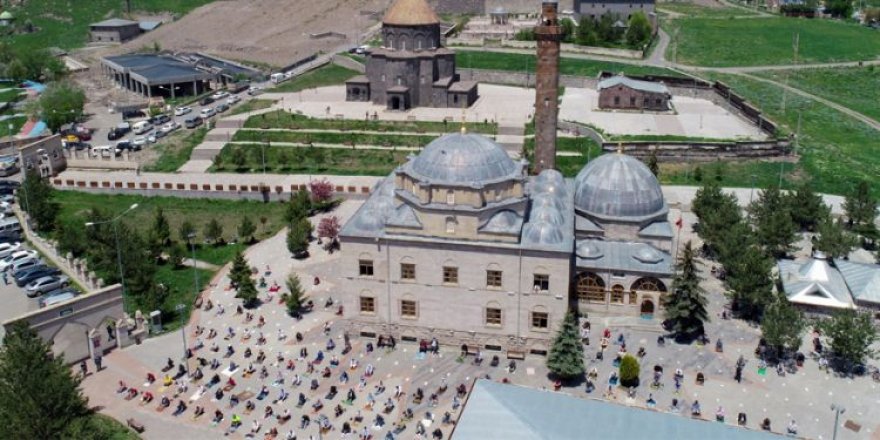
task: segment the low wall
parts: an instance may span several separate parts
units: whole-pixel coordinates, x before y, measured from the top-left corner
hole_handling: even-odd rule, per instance
[[[612,152],[622,148],[626,154],[640,158],[648,157],[653,152],[659,161],[670,161],[709,162],[719,160],[752,159],[778,157],[788,155],[791,150],[790,143],[786,140],[769,141],[713,142],[667,142],[645,141],[603,142],[602,147],[604,151]]]
[[[484,47],[497,47],[520,49],[536,49],[536,41],[525,41],[503,38],[485,38],[453,38],[447,40],[447,46]],[[561,44],[562,53],[608,56],[625,59],[640,60],[644,58],[644,52],[637,50],[584,46],[566,43]]]
[[[468,80],[486,83],[509,85],[523,87],[535,87],[535,74],[531,72],[523,72],[492,70],[461,68],[456,69],[462,80]],[[559,82],[560,86],[566,87],[589,88],[596,88],[598,83],[597,79],[588,77],[567,75],[560,75]]]
[[[334,55],[331,61],[335,64],[361,73],[365,73],[366,69],[364,64],[353,59],[345,56],[338,55]]]

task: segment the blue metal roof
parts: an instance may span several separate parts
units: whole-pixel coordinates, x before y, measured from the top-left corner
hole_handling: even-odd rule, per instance
[[[696,419],[652,410],[641,409],[595,400],[581,399],[558,392],[545,391],[484,380],[477,380],[451,436],[451,440],[478,440],[493,439],[516,440],[545,440],[621,439],[732,440],[773,439],[779,436],[759,431],[751,430],[728,424]]]

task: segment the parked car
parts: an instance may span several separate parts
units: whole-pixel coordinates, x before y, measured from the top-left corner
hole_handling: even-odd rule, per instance
[[[139,150],[143,148],[147,143],[147,138],[142,136],[133,139],[132,144],[135,150]]]
[[[163,124],[172,119],[166,114],[163,113],[152,117],[149,121],[152,125],[157,126],[161,124]]]
[[[123,140],[118,142],[117,142],[115,146],[115,149],[119,151],[128,150],[132,150],[135,148],[130,140]]]
[[[207,107],[200,110],[200,117],[203,119],[207,119],[216,115],[216,111],[215,109],[210,107]]]
[[[100,146],[92,148],[90,152],[92,157],[107,157],[118,156],[121,150],[115,147],[108,145]]]
[[[62,289],[51,292],[40,299],[39,304],[40,308],[44,308],[48,307],[64,302],[71,300],[75,298],[78,292],[76,290],[69,288],[65,289]]]
[[[152,124],[148,121],[140,121],[133,126],[133,130],[134,134],[139,135],[146,133],[153,129]]]
[[[222,103],[215,107],[215,111],[218,113],[222,113],[228,110],[229,108],[228,104]]]
[[[122,130],[117,127],[112,129],[108,132],[107,139],[113,141],[111,140],[116,140],[121,138],[124,137],[128,130]]]
[[[30,257],[28,258],[17,262],[11,265],[9,269],[13,274],[29,268],[46,264],[37,257]]]
[[[199,105],[204,106],[212,104],[214,101],[214,99],[210,96],[206,96],[199,101]]]
[[[11,180],[0,180],[0,187],[6,187],[19,188],[21,185],[21,183],[17,181]]]
[[[32,250],[20,250],[12,253],[2,260],[0,260],[0,271],[5,271],[9,269],[12,265],[18,262],[23,261],[27,259],[32,259],[37,257],[38,253]]]
[[[232,95],[227,98],[226,103],[227,105],[231,106],[241,101],[240,97],[236,95]]]
[[[146,138],[149,143],[156,143],[162,138],[166,137],[169,133],[161,130],[157,130]]]
[[[180,128],[180,124],[175,121],[170,121],[166,123],[158,130],[167,133],[168,134]]]
[[[143,118],[147,116],[145,112],[141,110],[126,110],[121,113],[123,114],[122,115],[123,119],[132,119]]]
[[[43,265],[39,265],[25,270],[18,273],[14,276],[16,284],[21,287],[26,285],[42,277],[60,275],[61,272],[58,268],[50,267]]]
[[[191,129],[193,129],[197,127],[203,123],[202,119],[198,117],[194,117],[186,120],[185,123],[186,128]]]
[[[33,281],[25,287],[28,297],[34,297],[42,295],[44,293],[60,288],[66,287],[69,283],[69,277],[63,275],[59,276],[47,276]]]
[[[248,95],[253,96],[254,96],[258,95],[262,93],[262,88],[258,86],[251,86],[248,91]]]
[[[177,107],[174,112],[175,116],[182,116],[192,112],[192,108],[185,106],[180,106],[182,107]]]
[[[228,92],[224,90],[220,90],[211,95],[211,98],[215,101],[225,98],[229,96]]]
[[[6,258],[11,254],[20,250],[21,246],[21,242],[10,242],[6,243],[0,243],[0,258]]]
[[[92,147],[91,144],[84,142],[66,142],[64,145],[65,148],[70,149],[74,149],[78,151],[89,149]]]

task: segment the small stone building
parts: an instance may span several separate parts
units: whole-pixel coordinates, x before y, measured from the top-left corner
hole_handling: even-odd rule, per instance
[[[366,75],[356,77],[346,82],[346,100],[351,101],[371,101],[376,104],[384,105],[391,110],[404,110],[415,107],[466,107],[472,105],[478,97],[476,82],[460,80],[455,67],[455,55],[453,51],[442,46],[439,18],[425,0],[397,0],[388,10],[383,20],[382,31],[382,47],[371,49],[367,54]]]
[[[654,23],[655,4],[655,0],[574,0],[575,11],[576,17],[588,17],[594,20],[599,20],[604,14],[609,13],[614,18],[627,22],[633,13],[639,11],[643,12]]]
[[[636,80],[620,75],[601,80],[598,85],[599,95],[599,109],[641,110],[654,111],[666,111],[671,110],[671,94],[666,86],[660,83]]]
[[[138,36],[142,33],[139,22],[115,18],[106,20],[96,23],[90,24],[90,42],[109,42],[120,43],[125,42]]]

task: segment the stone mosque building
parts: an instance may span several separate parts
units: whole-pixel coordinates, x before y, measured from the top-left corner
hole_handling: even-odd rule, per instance
[[[657,179],[641,161],[620,153],[607,153],[588,163],[574,179],[565,179],[556,169],[544,169],[536,176],[528,176],[528,162],[510,158],[504,148],[485,136],[467,133],[463,127],[461,133],[448,134],[436,139],[381,181],[340,232],[343,311],[351,332],[365,336],[392,335],[401,340],[438,339],[441,343],[473,346],[492,351],[545,354],[568,309],[576,308],[590,316],[654,316],[671,283],[673,229],[668,220],[668,208]],[[549,142],[536,147],[553,149],[547,156],[555,157],[555,145]],[[539,67],[538,75],[559,73]],[[536,116],[536,121],[552,121],[556,118]]]
[[[456,71],[454,51],[442,46],[439,18],[425,0],[398,0],[387,10],[382,23],[382,46],[368,51],[366,63],[366,75],[358,76],[346,81],[346,101],[368,101],[385,106],[390,110],[404,110],[415,107],[447,107],[458,108],[471,106],[478,98],[477,83],[472,81],[461,81]]]

